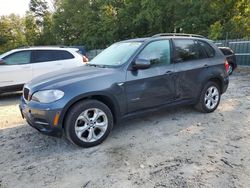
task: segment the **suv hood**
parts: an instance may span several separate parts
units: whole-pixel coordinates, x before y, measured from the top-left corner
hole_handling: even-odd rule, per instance
[[[67,85],[81,81],[85,81],[98,77],[104,77],[102,76],[113,74],[115,69],[106,68],[102,68],[86,66],[80,66],[82,67],[78,67],[65,70],[58,71],[46,74],[38,77],[32,80],[28,83],[27,83],[25,87],[27,87],[33,91],[47,89],[51,89],[60,88],[66,85]]]

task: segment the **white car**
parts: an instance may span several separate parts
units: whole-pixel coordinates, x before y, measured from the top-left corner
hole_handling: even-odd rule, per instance
[[[18,91],[22,90],[23,85],[35,77],[47,73],[63,69],[80,66],[84,66],[83,58],[81,54],[78,53],[78,49],[74,48],[47,47],[32,47],[12,50],[1,55],[0,56],[0,93],[8,92],[13,91]]]

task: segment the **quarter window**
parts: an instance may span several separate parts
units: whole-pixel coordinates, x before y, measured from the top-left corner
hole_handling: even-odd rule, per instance
[[[200,45],[197,41],[196,43],[197,49],[199,59],[204,59],[208,58],[208,56],[206,52],[205,48],[204,48],[201,46]]]
[[[162,40],[158,41],[152,42],[146,46],[138,56],[137,58],[140,59],[150,60],[150,61],[152,65],[153,66],[170,64],[170,44],[169,40]]]
[[[8,57],[3,58],[5,64],[8,65],[15,65],[26,64],[30,63],[31,53],[31,51],[19,51],[21,52],[17,52],[13,54],[6,56]]]
[[[223,53],[225,55],[232,55],[233,53],[228,49],[222,49],[224,48],[220,49]]]
[[[176,62],[185,62],[187,61],[199,59],[199,54],[197,50],[195,42],[193,40],[189,40],[178,39],[174,40],[174,41],[176,57]]]
[[[62,50],[58,51],[58,55],[61,56],[59,57],[66,60],[67,59],[73,59],[74,57],[72,54],[67,51],[63,51]]]
[[[202,41],[198,41],[198,43],[203,50],[205,50],[206,53],[209,58],[214,57],[215,53],[213,48],[208,44],[207,43]]]
[[[36,50],[34,53],[34,60],[32,60],[36,63],[37,62],[45,62],[54,61],[63,60],[72,59],[75,57],[72,54],[66,51],[62,50]]]

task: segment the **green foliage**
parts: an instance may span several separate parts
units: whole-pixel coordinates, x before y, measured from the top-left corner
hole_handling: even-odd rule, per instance
[[[250,0],[167,0],[76,0],[54,0],[53,3],[55,12],[49,12],[47,1],[43,0],[30,0],[30,11],[26,14],[25,18],[13,17],[2,17],[0,20],[0,50],[4,51],[19,45],[50,45],[54,44],[61,45],[86,45],[89,49],[98,48],[103,48],[116,41],[132,38],[152,36],[154,34],[164,32],[180,32],[200,34],[212,38],[210,39],[237,38],[250,37]],[[7,32],[9,29],[15,31],[15,35]]]
[[[36,35],[36,40],[35,38],[34,43],[29,43],[31,46],[32,44],[39,45],[50,45],[55,44],[55,37],[53,33],[53,26],[52,13],[49,12],[49,9],[47,1],[43,0],[31,0],[29,6],[30,10],[26,16],[32,15],[33,16],[33,20],[35,20],[36,26],[33,27],[35,28],[33,31],[35,37]],[[41,32],[39,32],[37,34],[37,30]],[[29,38],[26,39],[29,40]]]
[[[72,44],[81,43],[85,44],[90,48],[102,48],[111,43],[121,40],[130,38],[150,36],[156,33],[167,32],[180,32],[200,34],[211,37],[213,39],[221,39],[227,36],[231,38],[244,37],[249,36],[249,32],[250,26],[249,22],[250,0],[213,0],[209,1],[199,0],[137,0],[138,1],[130,0],[78,0],[74,1],[70,0],[61,0],[54,16],[54,20],[58,41],[63,44]]]
[[[209,38],[213,39],[214,40],[219,39],[217,38],[221,38],[222,34],[223,27],[222,26],[220,22],[218,21],[216,22],[210,26]]]
[[[25,17],[24,20],[25,18],[24,25],[25,29],[24,31],[26,39],[28,45],[32,46],[36,44],[37,42],[37,38],[39,37],[40,33],[40,31],[36,23],[34,16],[30,13],[28,12]]]
[[[24,28],[23,19],[13,14],[9,15],[11,16],[4,16],[0,17],[0,53],[2,53],[11,49],[26,45],[26,42],[24,32]]]
[[[43,24],[43,20],[44,16],[48,13],[48,5],[46,1],[44,0],[30,0],[29,9],[30,9],[30,13],[32,13],[36,20],[36,24],[40,26],[44,25]]]
[[[50,13],[48,13],[44,15],[43,19],[43,23],[40,35],[39,36],[37,39],[36,44],[39,45],[55,45],[56,43],[56,39],[54,34],[53,25],[52,14]]]

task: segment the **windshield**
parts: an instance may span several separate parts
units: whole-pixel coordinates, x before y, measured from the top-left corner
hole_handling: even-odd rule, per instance
[[[0,55],[0,59],[1,59],[8,55],[9,53],[10,52],[5,52],[7,53],[4,53]]]
[[[139,48],[142,43],[140,42],[124,42],[120,43],[116,43],[112,45],[106,49],[98,55],[92,60],[90,61],[89,65],[99,65],[115,67],[123,64],[128,60],[135,51]]]

